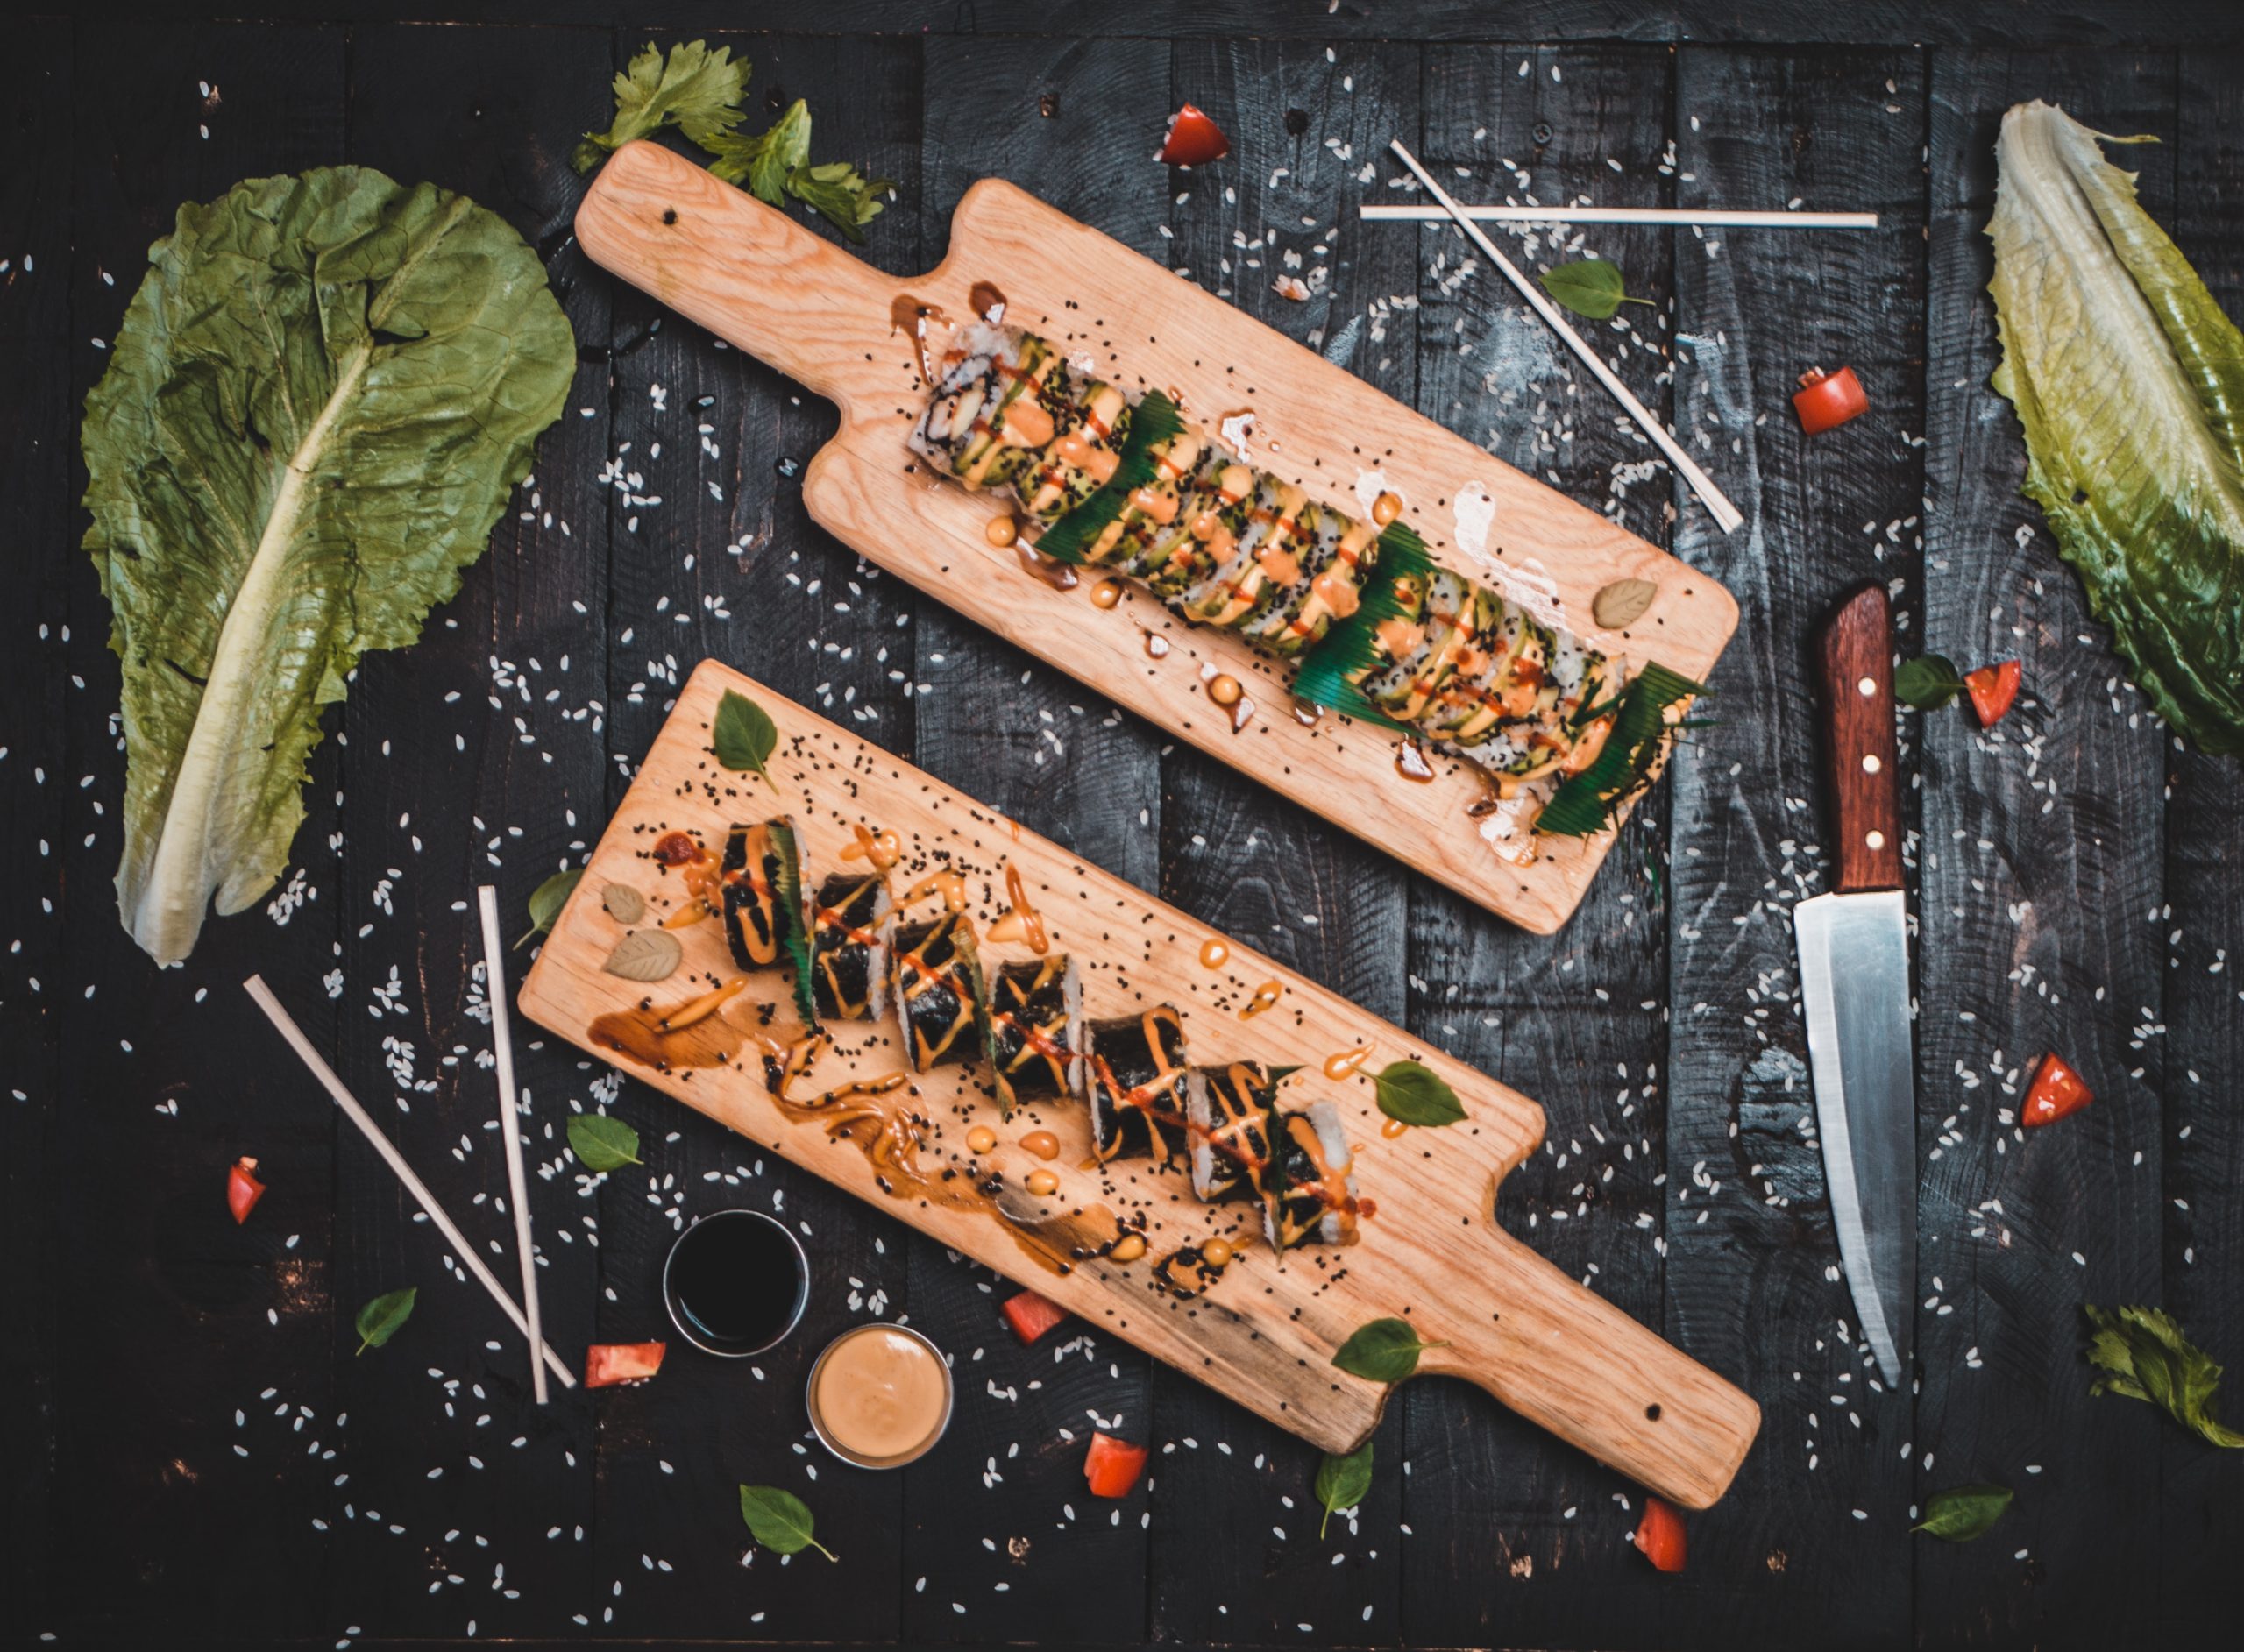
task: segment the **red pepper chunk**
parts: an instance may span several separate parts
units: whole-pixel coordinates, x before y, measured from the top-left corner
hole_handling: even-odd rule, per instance
[[[1658,1497],[1647,1494],[1644,1512],[1635,1535],[1636,1545],[1657,1569],[1664,1572],[1679,1572],[1685,1569],[1687,1556],[1686,1530],[1680,1514],[1673,1506]]]
[[[585,1381],[587,1389],[643,1381],[655,1376],[663,1364],[667,1344],[660,1341],[639,1344],[590,1345],[587,1351]]]
[[[1801,387],[1792,398],[1804,433],[1813,436],[1843,424],[1868,409],[1867,396],[1850,367],[1843,367],[1829,376],[1814,367],[1800,376]]]
[[[1001,1312],[1023,1345],[1033,1344],[1067,1317],[1067,1310],[1032,1290],[1025,1289],[1001,1304]]]
[[[2044,1055],[2030,1085],[2020,1115],[2022,1125],[2035,1127],[2049,1124],[2090,1104],[2094,1099],[2092,1091],[2063,1059],[2053,1052]]]
[[[265,1184],[254,1174],[258,1161],[252,1158],[245,1157],[238,1159],[230,1167],[227,1184],[227,1205],[238,1225],[244,1223],[266,1191]]]
[[[2013,704],[2020,684],[2022,670],[2020,661],[2011,660],[1981,667],[1965,674],[1964,680],[1971,699],[1983,727],[1992,727],[2004,717]]]
[[[1126,1496],[1136,1485],[1149,1454],[1149,1447],[1122,1443],[1101,1432],[1095,1432],[1085,1462],[1085,1471],[1091,1495],[1115,1500]]]
[[[1213,120],[1190,103],[1185,103],[1173,117],[1157,159],[1163,165],[1192,167],[1220,160],[1229,152],[1228,139]]]

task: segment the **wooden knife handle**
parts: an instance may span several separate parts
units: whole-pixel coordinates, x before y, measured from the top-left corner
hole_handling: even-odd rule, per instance
[[[657,143],[643,140],[626,145],[607,160],[576,214],[576,236],[593,261],[821,395],[839,401],[849,363],[862,367],[869,352],[898,363],[898,384],[915,385],[915,342],[893,326],[890,311],[905,284],[827,242],[802,223]]]
[[[1485,1389],[1501,1402],[1642,1485],[1687,1509],[1707,1508],[1726,1491],[1758,1433],[1761,1411],[1752,1398],[1501,1230],[1493,1294],[1477,1311],[1427,1326],[1421,1335],[1447,1343],[1422,1355],[1421,1372],[1459,1377]]]
[[[1871,583],[1852,594],[1827,620],[1819,639],[1820,698],[1823,711],[1826,775],[1836,829],[1836,893],[1892,890],[1902,887],[1901,831],[1895,734],[1891,615],[1884,585]]]

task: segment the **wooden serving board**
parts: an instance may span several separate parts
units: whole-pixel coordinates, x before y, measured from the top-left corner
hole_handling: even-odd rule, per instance
[[[1169,1363],[1327,1450],[1352,1450],[1374,1429],[1390,1390],[1333,1367],[1337,1347],[1369,1320],[1400,1316],[1431,1344],[1418,1369],[1474,1381],[1519,1412],[1679,1504],[1704,1507],[1725,1489],[1759,1426],[1756,1403],[1504,1233],[1492,1215],[1496,1186],[1543,1138],[1540,1107],[728,668],[709,661],[696,670],[528,975],[519,1003],[528,1017]],[[981,932],[1008,910],[1006,868],[1015,869],[1057,952],[1082,967],[1087,1017],[1115,1017],[1167,1002],[1182,1010],[1191,1061],[1301,1065],[1279,1092],[1282,1106],[1332,1101],[1347,1125],[1360,1197],[1372,1205],[1355,1244],[1302,1246],[1276,1259],[1261,1243],[1259,1204],[1198,1202],[1182,1172],[1157,1173],[1144,1159],[1095,1166],[1082,1103],[1033,1103],[1004,1121],[980,1065],[940,1068],[874,1099],[885,1157],[829,1130],[849,1104],[806,1109],[802,1099],[904,1069],[890,1024],[834,1023],[835,1046],[783,1104],[768,1088],[758,1035],[785,1043],[799,1031],[785,970],[761,972],[720,1012],[628,1058],[592,1034],[601,1015],[659,1016],[735,975],[719,923],[679,928],[685,963],[666,982],[646,987],[603,971],[625,930],[602,904],[607,885],[627,884],[646,897],[645,928],[686,904],[683,883],[652,857],[664,833],[685,830],[714,847],[731,822],[794,817],[812,888],[827,873],[868,864],[842,858],[859,827],[897,834],[897,893],[945,867],[957,873]],[[1414,1058],[1447,1080],[1464,1104],[1464,1122],[1384,1135],[1371,1074]],[[771,716],[780,734],[770,786],[717,764],[707,732],[725,690],[745,693]],[[1156,1287],[1155,1263],[1184,1244],[1214,1237],[1240,1245],[1239,1256],[1206,1294],[1185,1301]],[[1143,1213],[1147,1253],[1129,1264],[1084,1255]],[[1054,1132],[1062,1150],[1047,1165],[1018,1145],[1038,1128]],[[1370,1052],[1355,1074],[1328,1078],[1324,1062],[1360,1045]],[[1023,944],[984,944],[985,968],[1031,956]],[[1057,1192],[1034,1197],[1024,1180],[1039,1168],[1057,1173]],[[998,1132],[995,1150],[973,1155],[966,1137],[978,1124]]]
[[[1126,389],[1164,388],[1211,431],[1227,415],[1252,410],[1251,459],[1360,518],[1359,475],[1381,471],[1438,561],[1491,584],[1609,653],[1659,662],[1703,682],[1736,626],[1737,606],[1720,585],[1417,414],[1222,301],[1007,183],[984,180],[967,191],[954,216],[948,255],[933,273],[912,279],[885,275],[658,144],[628,145],[606,163],[575,219],[578,237],[593,259],[839,405],[840,429],[807,466],[803,496],[813,518],[864,556],[1155,723],[1260,780],[1284,771],[1287,795],[1526,929],[1550,933],[1573,912],[1611,840],[1534,840],[1513,813],[1474,817],[1484,784],[1468,764],[1441,760],[1430,783],[1400,775],[1394,734],[1328,716],[1310,728],[1292,715],[1289,672],[1227,633],[1188,626],[1134,589],[1112,613],[1047,585],[984,536],[999,502],[927,474],[905,438],[928,400],[912,332],[891,319],[898,299],[913,298],[963,322],[978,282],[1003,290],[1005,321],[1045,335]],[[1626,577],[1657,587],[1651,607],[1623,632],[1602,631],[1591,618],[1595,592]],[[1206,666],[1246,684],[1255,711],[1240,727],[1202,690]],[[1478,486],[1492,506],[1493,523],[1478,551],[1459,528],[1459,494]],[[1148,657],[1151,633],[1171,643],[1166,658]]]

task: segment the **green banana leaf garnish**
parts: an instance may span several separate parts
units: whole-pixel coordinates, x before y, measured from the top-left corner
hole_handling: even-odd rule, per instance
[[[245,181],[209,205],[183,204],[126,311],[103,379],[88,398],[82,440],[92,524],[84,538],[112,610],[110,645],[122,658],[122,724],[127,757],[124,854],[117,882],[124,923],[144,950],[165,964],[188,955],[213,897],[222,915],[251,907],[275,883],[305,812],[300,794],[324,707],[344,698],[349,676],[366,652],[412,644],[431,607],[451,598],[530,464],[535,439],[560,415],[575,368],[575,339],[536,255],[508,223],[462,195],[345,166]]]
[[[2137,682],[2165,720],[2212,754],[2244,754],[2244,339],[2167,235],[2137,203],[2134,176],[2105,160],[2098,133],[2038,100],[2006,113],[1996,150],[2000,178],[1989,235],[1995,245],[1993,293],[2004,356],[1992,384],[2013,403],[2024,429],[2029,461],[2024,491],[2042,506],[2065,558],[2082,577],[2093,613],[2109,627]]]
[[[1654,662],[1646,665],[1612,703],[1613,725],[1597,757],[1583,771],[1562,781],[1534,823],[1537,832],[1553,836],[1589,837],[1608,826],[1618,809],[1646,785],[1672,730],[1665,714],[1670,706],[1706,691],[1703,685]],[[1584,719],[1590,721],[1601,713],[1593,709]]]
[[[813,950],[809,932],[810,918],[802,890],[799,843],[792,828],[776,822],[770,826],[770,835],[780,850],[774,893],[775,911],[793,920],[787,925],[785,947],[793,970],[793,991],[797,1007],[807,1028],[815,1031],[820,1025],[813,989]]]
[[[1070,564],[1080,564],[1104,528],[1122,514],[1133,492],[1154,481],[1158,472],[1156,448],[1182,432],[1183,422],[1175,404],[1162,392],[1148,392],[1136,406],[1115,471],[1099,488],[1045,530],[1033,545],[1039,556]]]
[[[1379,626],[1388,620],[1414,618],[1436,567],[1420,535],[1400,521],[1389,525],[1380,535],[1376,559],[1365,568],[1358,609],[1304,650],[1294,686],[1295,698],[1366,723],[1411,735],[1421,732],[1389,717],[1362,691],[1361,682],[1391,663],[1376,637]]]

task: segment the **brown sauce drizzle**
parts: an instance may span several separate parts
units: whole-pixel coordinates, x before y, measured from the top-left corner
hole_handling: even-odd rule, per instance
[[[1042,557],[1026,542],[1018,542],[1014,546],[1018,558],[1023,569],[1055,590],[1064,592],[1074,589],[1080,581],[1074,566]]]
[[[1436,772],[1416,739],[1404,738],[1398,746],[1395,764],[1397,771],[1405,778],[1419,783],[1430,783],[1436,776]]]
[[[993,327],[1001,323],[1007,301],[1006,296],[997,286],[986,280],[978,280],[972,285],[969,294],[969,304],[973,314]]]
[[[891,309],[891,330],[910,332],[914,343],[916,362],[924,382],[931,388],[939,381],[929,351],[927,335],[930,320],[937,326],[947,324],[948,318],[939,307],[924,303],[914,295],[903,293],[893,301]]]
[[[588,1034],[595,1047],[613,1051],[660,1072],[722,1067],[735,1056],[748,1036],[717,1010],[748,984],[745,977],[735,977],[726,985],[681,1005],[662,1010],[646,1000],[631,1009],[601,1014],[592,1022]]]

